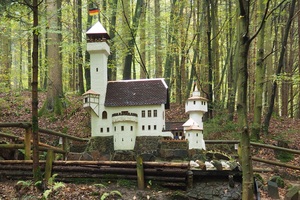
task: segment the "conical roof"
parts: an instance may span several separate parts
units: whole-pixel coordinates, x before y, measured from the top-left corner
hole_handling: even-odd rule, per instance
[[[110,37],[105,29],[102,24],[99,21],[95,23],[86,33],[87,37],[90,39],[95,39],[93,40],[97,39],[100,40],[106,39],[110,39]]]

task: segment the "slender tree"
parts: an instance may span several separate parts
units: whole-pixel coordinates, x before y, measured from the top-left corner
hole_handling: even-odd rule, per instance
[[[129,51],[125,57],[124,67],[123,72],[123,78],[124,80],[131,79],[132,67],[131,69],[134,52],[134,48],[136,45],[136,38],[137,30],[139,25],[140,17],[142,13],[145,6],[144,4],[144,0],[137,0],[135,11],[134,15],[132,19],[132,25],[131,27],[130,22],[126,17],[124,14],[126,23],[130,30],[130,36],[131,36],[128,42],[127,46],[129,49]]]
[[[264,82],[265,71],[264,54],[264,46],[265,26],[263,25],[261,30],[258,36],[257,49],[258,47],[257,56],[256,66],[255,73],[255,97],[254,114],[252,132],[253,137],[257,140],[259,140],[260,136],[261,125],[262,111],[262,106]],[[259,0],[258,3],[258,13],[259,19],[263,19],[264,12],[265,8],[265,1],[263,0]]]
[[[276,76],[280,76],[281,71],[284,65],[284,61],[286,52],[286,49],[288,38],[289,33],[293,18],[294,14],[296,0],[292,0],[291,3],[289,10],[289,14],[287,22],[285,26],[283,37],[281,45],[280,57],[279,58],[278,65],[276,71]],[[269,104],[268,111],[264,119],[262,130],[266,135],[268,132],[270,122],[274,107],[275,98],[277,91],[277,86],[278,84],[276,79],[274,79],[272,86],[271,96]]]
[[[61,8],[59,6],[61,5],[60,0],[47,0],[47,15],[48,19],[47,42],[47,62],[49,74],[47,84],[47,93],[46,100],[44,104],[42,111],[41,109],[41,114],[44,112],[53,112],[57,114],[62,114],[62,109],[61,98],[63,97],[62,80],[62,65],[60,52],[61,38],[60,34],[61,34],[60,22],[59,21],[60,19],[59,12]]]

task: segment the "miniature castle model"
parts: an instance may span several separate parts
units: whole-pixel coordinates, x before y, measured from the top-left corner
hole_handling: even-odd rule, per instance
[[[182,125],[184,129],[185,138],[189,141],[189,149],[206,149],[204,140],[203,139],[203,121],[202,119],[205,112],[207,112],[207,99],[200,96],[200,90],[199,92],[196,86],[194,91],[192,95],[186,102],[185,106],[185,110],[189,115],[189,119]]]
[[[91,89],[83,95],[83,107],[89,110],[91,117],[91,137],[104,137],[113,136],[114,150],[133,150],[135,146],[136,137],[143,136],[152,136],[173,137],[173,133],[165,131],[165,109],[169,109],[169,102],[168,87],[163,79],[149,79],[131,80],[107,81],[107,62],[110,51],[107,41],[110,37],[99,21],[86,32],[88,38],[87,49],[90,55]],[[189,98],[186,106],[186,110],[189,114],[190,118],[184,125],[185,134],[191,145],[190,148],[205,148],[202,132],[203,127],[202,122],[202,118],[203,114],[207,109],[203,103],[205,99],[200,97],[200,92],[194,91],[193,97]],[[198,112],[200,115],[195,114]]]

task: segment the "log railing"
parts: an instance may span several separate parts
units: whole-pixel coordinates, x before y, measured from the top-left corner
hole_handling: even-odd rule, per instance
[[[287,148],[280,147],[272,145],[265,144],[253,142],[250,142],[251,146],[256,147],[265,148],[282,151],[295,154],[300,154],[300,150],[291,149]],[[274,161],[264,159],[253,156],[252,155],[252,160],[269,164],[279,166],[293,169],[300,170],[300,166],[293,165],[285,163]],[[239,144],[239,140],[205,140],[205,143],[208,144]]]
[[[25,136],[23,137],[15,136],[15,135],[2,132],[0,132],[0,136],[12,139],[16,141],[23,141],[24,144],[0,144],[0,149],[24,149],[25,153],[25,160],[30,160],[31,158],[32,131],[32,127],[31,123],[25,122],[18,122],[16,123],[0,123],[0,128],[20,128],[25,129]],[[65,156],[68,150],[68,140],[82,141],[86,141],[90,140],[86,138],[81,138],[63,133],[58,132],[41,128],[39,128],[39,132],[42,133],[49,135],[57,136],[62,138],[62,148],[58,148],[50,145],[39,142],[39,150],[44,151],[52,150],[53,152],[62,154]]]

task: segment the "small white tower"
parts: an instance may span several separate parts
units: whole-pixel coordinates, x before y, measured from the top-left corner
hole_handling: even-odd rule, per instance
[[[91,27],[86,33],[87,37],[87,50],[90,55],[90,68],[91,86],[91,90],[88,91],[83,95],[84,99],[84,107],[90,110],[91,118],[91,130],[92,136],[100,136],[104,129],[100,127],[100,122],[99,117],[103,114],[99,114],[104,112],[104,105],[106,93],[107,83],[107,62],[110,51],[109,45],[107,44],[107,40],[110,38],[106,31],[99,21]],[[107,136],[107,134],[103,134],[102,136]]]
[[[189,149],[205,149],[205,144],[203,138],[203,123],[202,119],[205,112],[207,112],[207,99],[200,96],[200,92],[196,86],[194,91],[193,91],[192,95],[187,101],[185,105],[185,110],[189,115],[189,120],[187,121],[183,124],[185,137],[189,142]]]
[[[185,112],[189,114],[189,118],[194,120],[200,127],[201,128],[203,128],[203,124],[202,119],[205,112],[206,114],[207,110],[207,99],[200,96],[200,91],[198,91],[197,85],[192,94],[192,95],[187,101],[185,105]]]

